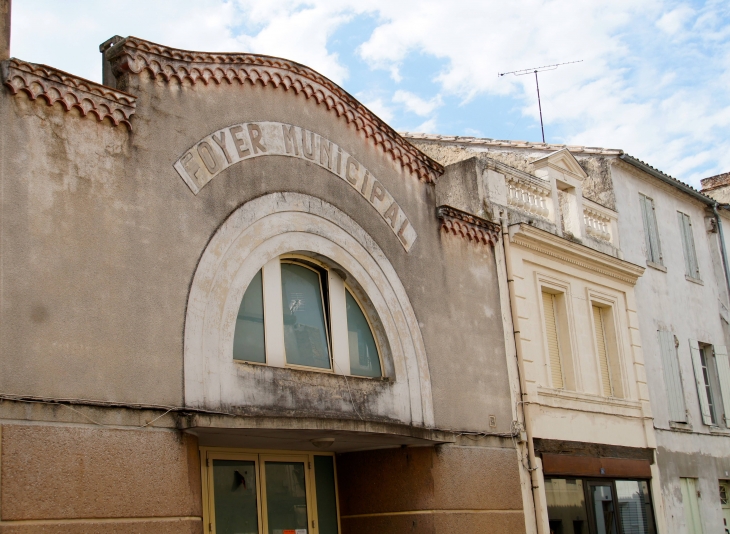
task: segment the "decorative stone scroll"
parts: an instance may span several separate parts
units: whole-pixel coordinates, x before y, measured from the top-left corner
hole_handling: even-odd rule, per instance
[[[495,246],[498,242],[501,228],[498,224],[486,220],[469,214],[460,210],[447,206],[440,206],[437,210],[437,217],[442,220],[441,226],[441,230],[482,244]]]
[[[133,95],[69,74],[57,69],[43,65],[35,64],[12,58],[2,63],[2,76],[4,83],[14,95],[21,91],[25,92],[32,100],[42,97],[49,106],[59,101],[67,112],[76,107],[84,117],[90,113],[100,121],[108,117],[115,126],[124,124],[131,129],[130,118],[135,111],[137,97]]]
[[[231,125],[205,137],[188,150],[174,163],[174,167],[195,195],[211,180],[227,168],[241,161],[257,157],[272,156],[287,156],[307,160],[327,170],[346,182],[376,210],[398,238],[405,250],[409,251],[416,239],[417,235],[406,214],[381,182],[352,155],[333,142],[316,133],[294,125],[277,122],[252,122]]]

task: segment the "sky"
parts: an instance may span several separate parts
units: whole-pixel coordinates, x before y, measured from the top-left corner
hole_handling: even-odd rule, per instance
[[[119,2],[83,0],[14,0],[12,7],[11,55],[27,61],[46,64],[92,80],[101,82],[101,57],[97,46],[113,35],[131,35],[173,47],[204,51],[249,52],[283,57],[305,64],[336,82],[398,131],[536,141],[542,141],[534,74],[499,77],[499,73],[571,61],[581,61],[538,74],[546,142],[618,148],[673,176],[698,187],[701,178],[730,171],[730,1],[610,0],[519,0],[497,2],[490,0],[126,0]]]

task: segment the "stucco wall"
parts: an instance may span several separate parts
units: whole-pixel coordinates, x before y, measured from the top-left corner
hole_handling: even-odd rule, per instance
[[[12,394],[94,399],[151,404],[180,405],[183,400],[182,362],[184,321],[189,287],[199,259],[214,232],[237,207],[258,196],[275,191],[296,191],[322,199],[347,214],[371,236],[391,263],[408,294],[420,326],[428,358],[436,427],[483,430],[490,415],[497,415],[498,431],[509,431],[511,411],[493,251],[440,233],[431,186],[420,181],[324,106],[289,91],[256,85],[195,85],[161,82],[145,72],[128,80],[127,90],[139,96],[131,131],[70,112],[3,91],[1,120],[14,135],[4,136],[2,228],[3,319],[0,328],[4,372],[0,378],[0,390]],[[319,167],[298,159],[274,156],[242,162],[227,169],[194,196],[171,165],[199,139],[224,126],[253,120],[271,120],[297,124],[335,141],[359,159],[382,182],[407,214],[419,237],[408,254],[382,217],[351,186]],[[319,400],[300,407],[298,413],[317,414]],[[334,387],[320,399],[342,394]]]
[[[612,167],[618,206],[622,248],[626,260],[646,266],[645,240],[639,197],[640,192],[653,199],[666,272],[648,266],[636,286],[640,330],[657,440],[657,458],[662,477],[662,492],[665,499],[665,515],[669,532],[683,532],[684,516],[679,477],[699,478],[702,489],[701,514],[706,529],[716,528],[720,507],[716,481],[726,476],[721,465],[728,454],[728,436],[710,435],[710,428],[702,422],[689,345],[689,338],[713,345],[727,345],[721,315],[725,291],[716,263],[719,259],[711,246],[716,234],[708,234],[705,219],[707,213],[703,204],[622,162],[616,162]],[[657,333],[659,329],[673,332],[679,341],[678,357],[689,427],[678,431],[670,430],[667,394]],[[678,210],[691,217],[695,245],[702,285],[685,279],[685,263],[677,214]]]

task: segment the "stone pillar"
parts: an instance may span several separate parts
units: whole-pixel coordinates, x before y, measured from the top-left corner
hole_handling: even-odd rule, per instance
[[[11,0],[0,0],[0,61],[10,58],[10,46],[11,24]]]

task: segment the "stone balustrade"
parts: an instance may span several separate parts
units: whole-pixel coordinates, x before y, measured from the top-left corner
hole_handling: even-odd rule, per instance
[[[508,204],[512,207],[526,212],[532,215],[546,219],[550,218],[550,210],[549,206],[552,202],[552,198],[549,184],[539,185],[532,181],[529,181],[513,176],[506,175],[506,179],[508,188]]]

